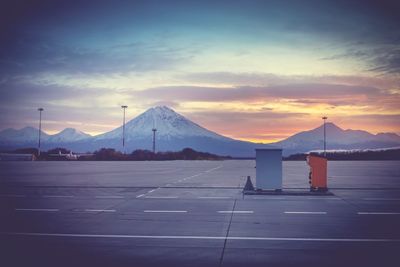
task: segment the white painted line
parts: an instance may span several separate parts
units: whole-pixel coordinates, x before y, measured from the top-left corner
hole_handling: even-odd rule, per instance
[[[178,181],[180,181],[192,178],[202,175],[204,173],[201,173],[187,177],[185,177],[180,180]]]
[[[116,210],[112,209],[85,209],[86,212],[116,212]]]
[[[41,197],[48,198],[72,198],[75,196],[71,195],[44,195]]]
[[[357,212],[358,215],[400,215],[400,212]]]
[[[205,196],[203,197],[197,197],[200,199],[231,199],[231,197],[226,197],[220,196],[222,197],[214,196],[216,197],[210,196]]]
[[[283,213],[288,214],[327,214],[327,212],[323,211],[325,212],[316,212],[300,211],[286,211]]]
[[[176,199],[179,197],[175,196],[145,196],[145,198],[152,199]]]
[[[219,166],[214,168],[204,171],[206,173],[216,170],[224,166],[222,165]]]
[[[155,189],[148,191],[148,193],[151,193],[155,191]]]
[[[145,210],[142,212],[149,213],[185,213],[188,211],[184,210]]]
[[[41,209],[25,208],[16,208],[15,211],[38,211],[53,212],[57,212],[60,210],[58,209]]]
[[[121,196],[95,196],[95,198],[104,199],[122,199],[125,197]]]
[[[361,200],[372,201],[400,201],[400,198],[364,198]]]
[[[238,210],[236,211],[218,211],[218,213],[233,213],[246,214],[250,214],[255,212],[253,211],[242,211]]]
[[[288,198],[280,197],[273,197],[267,196],[265,197],[257,197],[249,198],[247,199],[260,200],[285,200]]]
[[[242,236],[238,237],[234,236],[174,236],[148,235],[123,235],[101,234],[83,234],[61,233],[43,233],[21,232],[0,232],[0,235],[23,236],[32,236],[59,237],[65,237],[92,238],[109,238],[142,239],[185,239],[228,240],[243,240],[266,241],[283,241],[306,242],[400,242],[400,239],[374,238],[309,238],[305,237],[301,238],[297,237],[248,237]]]
[[[11,194],[0,194],[0,197],[19,197],[17,198],[27,197],[25,195],[21,195]]]
[[[136,198],[140,198],[144,196],[146,194],[141,194],[136,197]]]
[[[340,198],[328,197],[310,197],[306,199],[313,200],[341,200]]]

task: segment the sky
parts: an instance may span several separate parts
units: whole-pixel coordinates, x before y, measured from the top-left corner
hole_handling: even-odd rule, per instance
[[[0,12],[0,129],[38,126],[38,107],[43,107],[43,129],[49,133],[56,133],[69,126],[94,135],[108,131],[122,125],[122,105],[128,105],[127,118],[131,119],[153,106],[166,105],[204,127],[224,135],[238,139],[261,142],[271,142],[283,139],[297,132],[318,127],[322,122],[321,117],[326,115],[330,121],[345,129],[362,129],[372,133],[387,132],[400,133],[400,7],[399,1],[343,0],[217,1],[44,1],[2,0]]]

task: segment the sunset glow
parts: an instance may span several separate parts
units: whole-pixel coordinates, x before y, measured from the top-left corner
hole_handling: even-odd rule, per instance
[[[0,129],[37,126],[36,108],[43,105],[43,130],[49,133],[56,133],[67,127],[72,127],[93,135],[109,131],[122,124],[120,105],[128,104],[127,119],[131,119],[155,105],[167,105],[205,128],[236,139],[261,142],[279,141],[297,132],[317,127],[322,123],[321,116],[325,115],[340,127],[365,130],[373,133],[386,132],[400,133],[400,25],[396,8],[360,1],[313,1],[307,5],[302,1],[135,1],[116,3],[99,1],[95,4],[62,5],[46,1],[41,4],[11,5],[2,18],[0,66]]]

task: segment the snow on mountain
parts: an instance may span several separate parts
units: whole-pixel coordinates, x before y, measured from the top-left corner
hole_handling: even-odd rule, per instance
[[[9,128],[0,132],[0,142],[4,143],[7,142],[15,142],[26,143],[37,142],[38,140],[38,129],[37,129],[33,127],[24,127],[26,128],[18,129]],[[49,135],[45,133],[42,130],[41,135],[42,140],[45,140],[49,138]]]
[[[390,147],[400,144],[400,136],[393,133],[380,133],[375,135],[365,131],[359,130],[352,130],[350,129],[344,130],[332,123],[326,123],[326,140],[328,149],[368,149]],[[276,143],[277,145],[281,145],[286,150],[298,152],[304,152],[312,150],[321,149],[323,146],[323,138],[324,126],[322,125],[317,128],[311,130],[298,133],[282,141]]]
[[[271,144],[259,144],[231,139],[208,130],[193,122],[165,106],[157,106],[149,109],[135,118],[127,122],[125,126],[125,151],[129,153],[136,149],[152,149],[153,128],[157,128],[156,137],[156,151],[177,151],[187,147],[200,151],[210,152],[215,154],[245,157],[251,157],[255,155],[254,148],[282,147],[284,155],[288,155],[296,153],[302,153],[312,150],[318,150],[323,148],[323,125],[311,130],[298,133],[282,141]],[[95,151],[103,147],[113,148],[122,151],[122,126],[109,132],[95,136],[91,136],[72,128],[68,128],[55,135],[42,134],[42,148],[47,149],[62,146],[77,152]],[[375,135],[361,130],[344,130],[332,123],[326,123],[327,150],[352,149],[372,149],[396,147],[400,145],[400,136],[393,133],[380,133]],[[0,131],[0,148],[9,148],[36,146],[38,138],[38,129],[27,127],[19,130],[11,129]]]
[[[125,137],[127,141],[151,137],[153,128],[157,129],[156,135],[158,139],[170,140],[174,138],[199,137],[206,137],[220,140],[233,141],[233,139],[220,135],[214,132],[210,131],[187,119],[173,110],[165,106],[158,106],[149,109],[135,118],[126,123],[125,128]],[[94,137],[95,140],[122,138],[122,126],[108,132]]]
[[[77,130],[73,128],[65,128],[64,130],[56,134],[49,137],[47,141],[51,143],[62,143],[78,141],[89,138],[92,136],[81,131]]]
[[[0,132],[0,142],[4,143],[8,142],[13,143],[34,143],[38,142],[38,129],[33,127],[26,127],[21,129],[11,129],[13,128],[6,129]],[[72,142],[81,140],[92,137],[85,133],[75,129],[71,128],[67,128],[62,131],[54,135],[50,135],[42,131],[41,134],[41,140],[44,142],[55,144],[59,143]]]
[[[347,144],[352,143],[356,143],[360,141],[360,140],[369,141],[373,139],[375,136],[365,131],[355,130],[344,130],[337,126],[333,123],[326,123],[326,133],[327,139],[331,143]],[[298,133],[280,142],[288,146],[294,146],[306,143],[319,143],[323,142],[323,138],[324,127],[323,125],[311,130]]]
[[[400,136],[394,133],[379,133],[375,136],[377,137],[381,140],[383,141],[394,142],[399,142],[400,144]]]

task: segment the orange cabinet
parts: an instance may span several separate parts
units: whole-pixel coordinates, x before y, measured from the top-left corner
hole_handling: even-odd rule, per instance
[[[310,186],[310,190],[313,191],[327,191],[327,159],[323,157],[313,155],[309,155],[307,158],[307,162],[310,167],[309,180]]]

